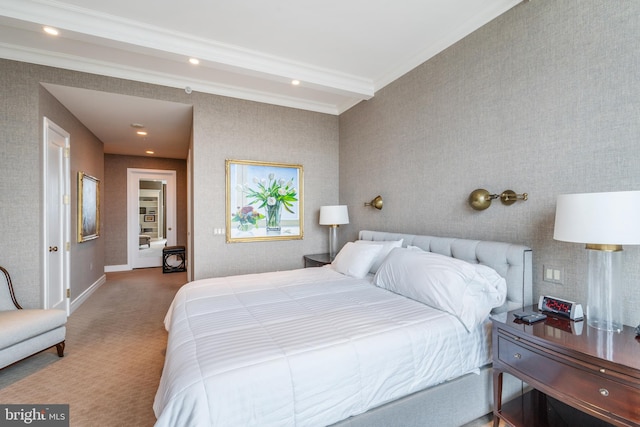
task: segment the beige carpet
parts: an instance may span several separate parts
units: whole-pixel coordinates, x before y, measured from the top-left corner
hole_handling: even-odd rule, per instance
[[[75,427],[126,426],[152,426],[155,422],[152,405],[162,369],[167,336],[162,323],[166,311],[175,293],[186,281],[186,273],[162,274],[160,267],[107,274],[107,281],[69,317],[67,328],[65,358],[58,358],[53,348],[0,371],[0,404],[70,404],[70,425]]]

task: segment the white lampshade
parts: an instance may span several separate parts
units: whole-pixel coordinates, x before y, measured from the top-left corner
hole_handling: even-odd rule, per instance
[[[571,194],[558,195],[557,202],[554,233],[554,240],[580,243],[618,245],[640,245],[640,191],[625,191],[623,192],[614,192]]]
[[[620,287],[622,266],[622,245],[640,245],[640,191],[589,193],[559,195],[557,201],[554,234],[554,239],[569,242],[585,243],[588,257],[587,288],[587,323],[591,326],[602,330],[618,332],[623,330],[622,296]]]
[[[322,206],[320,209],[320,214],[319,225],[335,225],[348,224],[349,222],[348,210],[346,205],[334,205],[332,206]]]

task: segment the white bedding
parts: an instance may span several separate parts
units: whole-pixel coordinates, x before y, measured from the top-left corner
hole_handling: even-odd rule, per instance
[[[169,333],[165,364],[154,406],[158,426],[324,426],[363,412],[397,398],[470,372],[490,362],[490,326],[487,321],[469,333],[456,317],[372,285],[370,278],[356,279],[345,276],[327,267],[199,280],[186,285],[178,292],[165,319],[165,325]]]

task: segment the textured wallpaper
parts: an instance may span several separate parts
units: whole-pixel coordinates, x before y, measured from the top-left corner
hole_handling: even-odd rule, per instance
[[[302,255],[328,251],[328,228],[318,225],[320,206],[338,204],[338,117],[221,97],[196,96],[194,111],[193,185],[195,241],[194,240],[195,276],[200,277],[299,268],[303,266]],[[225,227],[225,159],[268,161],[303,165],[304,179],[304,239],[226,244],[223,236],[213,235],[214,227]]]
[[[105,177],[104,196],[105,200],[104,211],[104,219],[105,227],[109,232],[105,234],[105,266],[119,266],[128,264],[127,249],[127,168],[163,170],[176,170],[176,205],[177,209],[176,228],[177,245],[187,245],[187,160],[105,154],[104,158],[105,170]]]
[[[91,167],[94,175],[102,179],[104,164],[101,144],[39,85],[43,82],[188,104],[193,106],[192,212],[193,222],[192,236],[193,248],[191,260],[195,278],[303,267],[303,254],[325,252],[328,247],[328,229],[318,225],[319,206],[338,204],[338,118],[334,116],[199,93],[186,94],[183,90],[0,59],[0,174],[0,203],[3,213],[0,217],[0,263],[11,271],[16,283],[21,283],[17,292],[27,306],[39,306],[41,297],[42,258],[41,202],[42,198],[41,153],[42,114],[53,115],[71,134],[73,175],[81,168]],[[225,159],[252,160],[301,164],[304,171],[304,240],[295,240],[227,244],[223,235],[214,235],[214,228],[225,228]],[[72,297],[93,285],[95,274],[103,274],[103,265],[122,265],[122,227],[119,216],[111,209],[120,202],[116,195],[103,218],[103,238],[71,247]],[[186,196],[183,192],[181,196],[179,212],[186,210]],[[186,227],[186,215],[179,218],[178,228]]]
[[[559,193],[640,190],[640,2],[632,0],[605,2],[597,0],[540,0],[523,3],[376,93],[375,97],[340,115],[340,201],[349,205],[352,223],[341,229],[343,240],[356,238],[359,228],[518,242],[533,247],[534,271],[534,296],[548,294],[586,303],[586,254],[582,245],[553,241],[555,202]],[[625,247],[625,323],[637,325],[640,321],[640,247]],[[497,194],[507,189],[529,193],[529,200],[506,207],[496,200],[486,211],[476,212],[467,205],[468,194],[478,187]],[[544,264],[560,267],[565,273],[563,286],[541,281]],[[386,202],[381,212],[362,205],[380,193]]]
[[[39,114],[51,120],[70,134],[70,215],[71,219],[69,260],[70,264],[69,278],[72,303],[77,298],[92,285],[102,279],[104,275],[105,246],[104,241],[104,192],[104,153],[103,143],[96,137],[56,99],[43,87],[39,85]],[[100,179],[100,204],[101,208],[100,225],[101,234],[99,238],[81,243],[77,243],[77,182],[78,172],[83,172]],[[33,173],[42,179],[42,175],[37,168]],[[42,252],[39,245],[34,245],[39,256]],[[33,293],[40,287],[35,285],[30,289]],[[36,306],[39,300],[30,302]],[[36,222],[41,223],[41,215]],[[40,285],[39,279],[35,284]]]

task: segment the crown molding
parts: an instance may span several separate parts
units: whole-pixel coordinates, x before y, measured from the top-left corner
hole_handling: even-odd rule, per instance
[[[12,60],[65,69],[99,75],[136,81],[181,89],[190,87],[193,91],[276,105],[334,115],[339,115],[339,110],[335,105],[315,102],[254,90],[195,79],[191,79],[146,69],[141,69],[74,56],[47,51],[25,48],[4,43],[0,43],[0,57]]]
[[[114,41],[153,50],[152,55],[167,52],[187,58],[192,56],[211,63],[214,68],[218,64],[231,68],[243,73],[277,81],[289,81],[294,78],[303,81],[306,85],[315,89],[350,97],[369,99],[374,95],[374,85],[372,80],[298,62],[174,31],[67,4],[52,0],[3,0],[0,6],[0,15],[29,22],[54,26],[62,31],[68,31],[101,39],[105,42]]]

